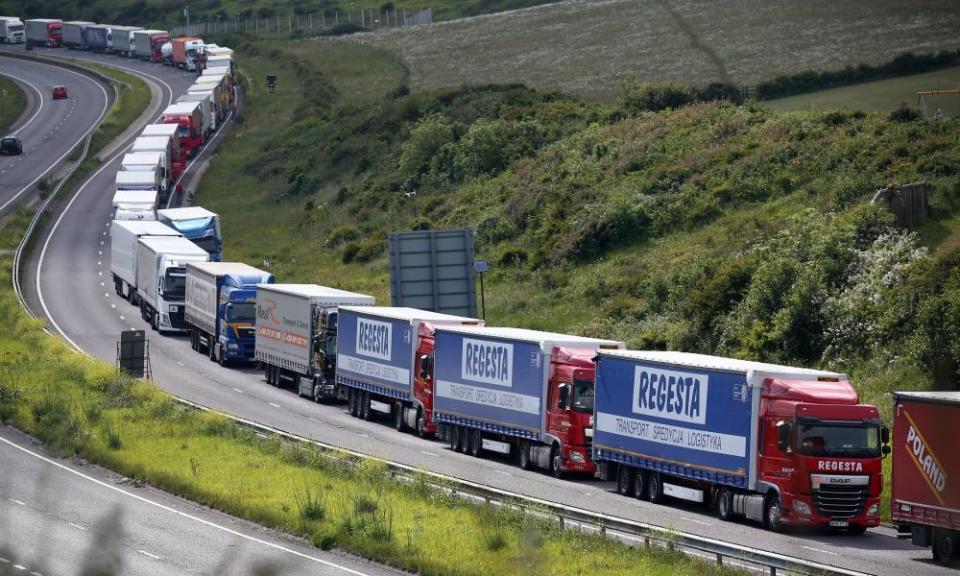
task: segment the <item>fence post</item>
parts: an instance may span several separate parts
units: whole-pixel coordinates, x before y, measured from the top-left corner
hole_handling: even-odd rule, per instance
[[[364,28],[365,26],[365,10],[361,10],[360,15],[361,13],[361,28]]]
[[[322,29],[326,28],[325,19],[325,12],[322,12],[321,15],[321,29]]]
[[[312,12],[309,16],[309,28],[312,32],[313,30],[313,25],[312,16]]]

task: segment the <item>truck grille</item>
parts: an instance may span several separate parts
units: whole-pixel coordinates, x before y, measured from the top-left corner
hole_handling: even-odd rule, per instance
[[[237,331],[240,338],[245,340],[248,339],[254,339],[255,335],[255,328],[238,328]]]
[[[185,329],[184,311],[184,307],[180,306],[177,312],[173,312],[170,316],[170,321],[172,326],[177,329]]]
[[[822,485],[819,490],[814,490],[814,503],[819,514],[836,519],[847,519],[859,516],[863,512],[867,494],[867,486],[844,486]]]

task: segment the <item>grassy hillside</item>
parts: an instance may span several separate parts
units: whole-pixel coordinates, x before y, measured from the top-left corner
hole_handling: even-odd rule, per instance
[[[565,2],[517,13],[494,15],[422,29],[396,30],[350,38],[393,51],[411,68],[413,87],[426,89],[489,82],[522,82],[541,89],[558,89],[592,97],[608,97],[616,93],[615,74],[632,69],[644,80],[675,80],[702,84],[713,80],[750,84],[786,73],[841,68],[848,64],[884,62],[905,51],[925,52],[960,47],[955,31],[960,25],[960,12],[951,0],[924,0],[906,3],[890,0],[864,3],[821,0],[800,3],[787,0],[685,0],[681,2],[610,0],[602,2]]]
[[[196,0],[189,2],[178,0],[87,0],[79,2],[63,2],[59,0],[0,0],[0,14],[15,14],[25,17],[55,17],[67,20],[79,19],[120,24],[164,27],[186,24],[182,11],[185,6],[189,6],[192,20],[213,18],[218,15],[223,19],[244,18],[268,18],[291,15],[302,15],[364,10],[432,9],[434,20],[444,20],[544,4],[551,0],[249,0]]]
[[[960,359],[960,212],[960,123],[930,122],[903,115],[851,111],[778,113],[759,107],[706,103],[658,113],[636,113],[513,85],[408,93],[403,66],[385,54],[341,43],[249,46],[240,43],[244,69],[257,79],[269,68],[283,77],[281,94],[268,95],[255,85],[245,134],[221,149],[198,193],[200,203],[223,214],[227,257],[259,264],[269,255],[279,280],[315,282],[372,293],[381,303],[389,300],[385,233],[396,230],[467,226],[476,230],[479,255],[495,265],[487,277],[487,309],[490,322],[624,339],[633,347],[680,349],[807,365],[821,365],[851,372],[867,399],[889,410],[884,394],[894,388],[954,387]],[[866,202],[876,188],[918,180],[930,182],[935,217],[914,234],[893,229],[888,213]]]
[[[6,129],[20,116],[26,104],[26,96],[19,86],[6,77],[0,76],[0,99],[2,99],[2,103],[0,103],[0,137],[4,134]]]
[[[960,88],[960,67],[953,67],[948,69],[826,90],[768,101],[766,105],[776,111],[838,109],[874,111],[889,111],[902,103],[919,108],[917,91],[939,90],[951,88]],[[933,114],[938,107],[950,118],[960,113],[960,94],[927,99],[928,114]]]

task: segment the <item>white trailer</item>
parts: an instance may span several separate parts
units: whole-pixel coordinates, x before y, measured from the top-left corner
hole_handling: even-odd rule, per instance
[[[28,46],[37,46],[58,47],[62,42],[62,20],[58,19],[43,19],[39,18],[25,21],[25,40]]]
[[[112,200],[112,220],[156,220],[156,214],[155,210],[158,194],[157,190],[117,190]]]
[[[62,27],[63,43],[66,48],[73,49],[84,49],[87,47],[86,42],[86,28],[95,24],[94,22],[82,21],[64,21]]]
[[[255,359],[263,365],[268,383],[279,386],[282,379],[290,379],[299,393],[301,376],[309,379],[313,385],[322,386],[328,381],[332,383],[333,377],[326,363],[317,362],[318,358],[335,358],[336,334],[336,312],[339,306],[375,306],[375,299],[371,296],[310,284],[272,284],[258,286],[256,299],[257,307],[257,329],[255,339]]]
[[[150,152],[134,152],[128,153],[123,157],[121,165],[121,171],[135,171],[152,172],[156,171],[159,175],[159,179],[161,196],[165,196],[169,187],[171,174],[168,170],[164,153],[159,151],[154,151]]]
[[[185,332],[184,318],[185,268],[187,262],[198,262],[207,261],[208,254],[189,240],[179,237],[145,237],[138,240],[136,269],[137,291],[142,319],[150,323],[153,329],[161,332]]]
[[[128,26],[112,26],[112,48],[114,52],[123,56],[132,56],[134,51],[133,38],[133,33],[144,29],[142,27]]]
[[[137,304],[136,289],[136,249],[139,238],[148,236],[153,237],[163,236],[170,237],[181,237],[180,233],[166,225],[156,221],[113,221],[110,228],[111,248],[111,253],[110,267],[116,294],[121,297],[128,300],[133,304]]]

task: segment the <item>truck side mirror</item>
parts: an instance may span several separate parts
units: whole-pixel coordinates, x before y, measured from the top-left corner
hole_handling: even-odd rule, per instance
[[[888,456],[891,452],[891,448],[888,444],[884,444],[881,449],[882,457],[884,457]]]
[[[776,425],[778,433],[778,449],[782,452],[788,453],[790,449],[791,426],[789,422],[785,421],[779,421]]]
[[[569,406],[571,389],[570,384],[560,384],[559,389],[558,408],[563,409],[567,409]]]
[[[881,427],[881,441],[883,445],[889,444],[890,440],[890,433],[889,428],[884,426],[885,427]]]

